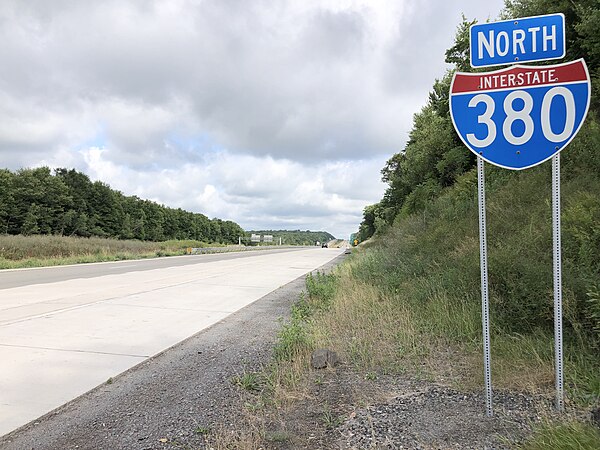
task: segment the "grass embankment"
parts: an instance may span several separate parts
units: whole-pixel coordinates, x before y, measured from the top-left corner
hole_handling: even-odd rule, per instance
[[[306,379],[311,350],[318,347],[332,348],[366,376],[379,373],[405,374],[447,384],[459,389],[481,389],[483,384],[478,226],[475,192],[476,172],[470,172],[421,214],[399,218],[388,232],[363,245],[349,261],[332,274],[308,278],[308,295],[293,308],[291,321],[283,327],[275,353],[277,364],[273,389],[276,397],[285,398]],[[492,338],[492,375],[494,388],[541,394],[552,400],[554,388],[552,253],[549,168],[544,166],[523,174],[488,169],[488,227]],[[600,300],[597,277],[600,235],[600,183],[595,176],[566,173],[563,184],[563,292],[565,335],[565,379],[567,411],[597,406],[600,400]],[[526,448],[600,448],[600,434],[592,426],[576,422],[541,427]]]
[[[88,238],[57,236],[23,236],[1,235],[0,240],[0,269],[7,269],[49,266],[71,264],[146,258],[181,255],[185,254],[185,249],[189,247],[208,247],[205,243],[197,241],[181,241],[175,240],[160,242],[151,242],[132,240],[121,240],[102,238]]]

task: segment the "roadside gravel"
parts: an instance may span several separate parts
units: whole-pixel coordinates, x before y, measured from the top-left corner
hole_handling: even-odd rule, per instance
[[[9,450],[40,449],[93,449],[97,450],[199,448],[204,447],[204,432],[215,425],[233,428],[242,420],[243,410],[240,391],[230,380],[246,372],[258,371],[269,362],[281,318],[289,315],[291,304],[298,300],[299,294],[305,287],[305,277],[300,277],[218,323],[160,354],[144,362],[91,391],[0,439],[0,448]],[[343,254],[320,269],[328,269],[343,260]]]
[[[314,449],[370,449],[385,450],[400,449],[423,450],[469,449],[486,450],[515,449],[530,436],[535,425],[556,417],[550,401],[542,395],[533,396],[515,392],[496,392],[493,397],[494,417],[485,417],[485,400],[482,392],[463,392],[425,380],[420,380],[408,374],[399,376],[388,375],[360,374],[346,363],[336,368],[312,373],[304,395],[300,397],[287,409],[270,411],[264,424],[267,435],[285,436],[285,441],[268,443],[266,447],[283,450]]]
[[[510,448],[524,439],[531,431],[531,425],[541,420],[538,410],[539,404],[531,397],[522,394],[500,393],[493,395],[494,417],[487,417],[483,414],[485,401],[482,393],[462,393],[446,387],[428,384],[412,383],[403,387],[404,393],[382,404],[376,404],[358,411],[349,418],[340,429],[341,437],[338,442],[339,448],[414,449],[418,450],[433,449],[499,449]]]

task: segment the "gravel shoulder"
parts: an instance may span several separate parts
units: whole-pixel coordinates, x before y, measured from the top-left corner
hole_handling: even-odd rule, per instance
[[[271,293],[209,328],[131,369],[106,383],[0,439],[0,449],[124,449],[201,448],[205,445],[202,431],[218,424],[232,428],[243,416],[240,390],[231,382],[232,378],[247,372],[259,370],[270,361],[277,331],[280,327],[280,319],[289,315],[290,307],[299,297],[299,293],[305,289],[305,278],[301,277]],[[343,254],[320,269],[328,269],[343,260]]]
[[[494,394],[494,417],[485,417],[485,398],[481,392],[461,392],[446,386],[408,376],[377,375],[365,377],[344,364],[336,368],[312,373],[304,395],[287,408],[273,409],[266,414],[258,428],[266,430],[267,442],[272,437],[266,448],[288,449],[412,449],[417,450],[452,449],[514,449],[531,434],[533,426],[541,421],[549,420],[555,415],[549,402],[542,396],[534,396],[513,392],[498,392]]]

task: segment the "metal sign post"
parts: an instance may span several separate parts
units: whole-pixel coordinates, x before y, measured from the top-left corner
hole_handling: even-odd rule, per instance
[[[477,157],[478,189],[479,222],[480,240],[480,259],[481,281],[482,307],[482,315],[484,354],[484,368],[485,386],[486,408],[486,415],[489,417],[493,416],[492,401],[491,366],[490,343],[489,299],[488,282],[487,255],[486,224],[485,185],[484,160],[481,157]]]
[[[552,160],[552,214],[553,236],[553,267],[554,289],[554,322],[555,344],[555,373],[556,395],[556,407],[558,411],[564,411],[563,369],[563,350],[562,327],[562,281],[561,258],[561,231],[560,208],[560,154],[556,154]]]

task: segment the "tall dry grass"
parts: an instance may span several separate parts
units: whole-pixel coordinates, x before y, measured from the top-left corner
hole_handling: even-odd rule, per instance
[[[310,363],[310,354],[315,348],[326,347],[336,350],[343,359],[365,374],[373,372],[411,375],[449,384],[456,388],[478,390],[483,384],[483,366],[481,328],[481,314],[479,298],[454,298],[431,280],[429,286],[423,281],[405,285],[391,292],[378,285],[355,278],[356,270],[368,262],[369,252],[363,252],[330,274],[309,278],[307,294],[294,306],[290,322],[283,326],[275,352],[277,363],[271,373],[271,383],[276,401],[284,404],[301,396]],[[554,364],[552,340],[541,331],[527,335],[507,333],[495,328],[492,337],[492,365],[494,388],[551,394],[554,386]],[[589,391],[589,385],[594,383],[594,369],[567,359],[572,399]],[[421,301],[422,290],[427,290],[429,296],[427,301]]]
[[[346,267],[338,272],[340,287],[335,296],[328,313],[316,318],[311,326],[317,346],[336,348],[348,360],[361,370],[372,370],[376,368],[392,370],[414,355],[422,354],[425,347],[422,342],[423,338],[416,327],[412,312],[406,307],[378,291],[376,287],[352,279]]]
[[[200,247],[207,245],[197,241],[176,241],[154,242],[131,240],[122,240],[93,237],[89,238],[43,235],[28,236],[16,235],[0,235],[0,269],[27,267],[36,267],[65,264],[119,260],[184,254],[187,247]]]

